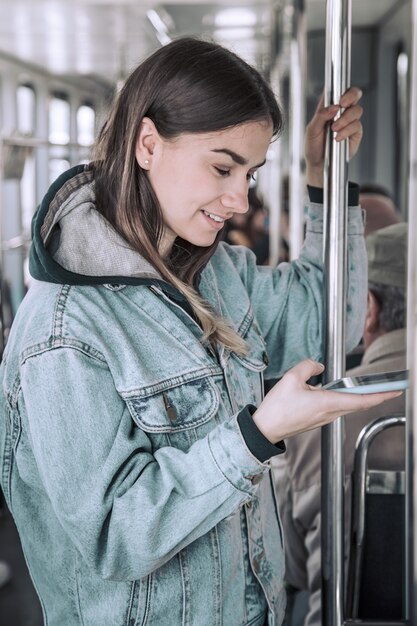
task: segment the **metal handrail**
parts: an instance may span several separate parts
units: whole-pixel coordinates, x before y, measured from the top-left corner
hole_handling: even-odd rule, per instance
[[[354,583],[353,589],[358,589],[361,579],[361,574],[363,558],[363,546],[365,531],[365,499],[367,488],[366,480],[368,463],[368,454],[369,448],[377,435],[387,429],[398,426],[405,426],[406,422],[405,416],[395,415],[379,418],[368,424],[363,428],[359,434],[356,445],[354,460],[352,488],[352,526],[351,533],[354,538],[352,546],[354,553],[350,556],[354,565],[354,573],[351,578]],[[352,591],[352,605],[349,612],[353,618],[357,617],[359,606],[359,594]]]
[[[9,136],[2,136],[1,139],[2,144],[10,146],[19,146],[31,148],[44,147],[75,148],[88,151],[93,146],[81,144],[76,142],[55,143],[51,141],[30,136],[20,135],[13,136],[7,135]]]
[[[347,222],[347,172],[348,152],[346,141],[337,143],[333,138],[329,129],[326,145],[326,155],[324,189],[324,253],[326,302],[325,311],[325,382],[343,377],[345,365],[345,329]],[[322,622],[324,626],[340,626],[343,621],[344,599],[344,496],[343,483],[344,473],[343,450],[343,422],[340,418],[336,422],[322,429]],[[327,0],[326,36],[325,106],[339,102],[350,80],[351,0]]]
[[[406,567],[407,571],[406,586],[406,616],[412,626],[416,626],[417,622],[417,546],[415,524],[417,517],[417,447],[414,440],[417,435],[417,283],[417,208],[416,204],[417,192],[417,0],[412,0],[412,39],[411,62],[410,136],[409,151],[409,185],[408,196],[409,218],[408,238],[407,333],[407,366],[410,371],[410,387],[407,397],[406,412],[407,416],[406,435],[406,470],[407,486],[406,509]]]

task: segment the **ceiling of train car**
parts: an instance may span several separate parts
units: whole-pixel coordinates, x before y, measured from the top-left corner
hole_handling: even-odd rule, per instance
[[[0,0],[0,51],[41,67],[53,73],[65,75],[88,76],[105,83],[113,83],[120,79],[147,54],[172,38],[187,34],[195,34],[211,38],[231,47],[249,61],[262,68],[269,56],[274,7],[283,8],[290,0],[219,0],[210,2],[197,0],[166,0],[159,2],[152,0]],[[375,24],[405,0],[353,0],[353,22],[357,25]],[[305,0],[307,29],[324,28],[326,0]]]

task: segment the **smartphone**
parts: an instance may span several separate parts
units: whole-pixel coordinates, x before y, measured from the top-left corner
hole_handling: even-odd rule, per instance
[[[333,390],[348,393],[374,393],[388,391],[404,390],[408,388],[409,384],[409,370],[394,371],[372,374],[354,376],[342,378],[323,385],[323,389]]]

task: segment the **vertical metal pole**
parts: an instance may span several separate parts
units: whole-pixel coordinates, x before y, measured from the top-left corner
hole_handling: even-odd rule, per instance
[[[275,141],[268,151],[267,158],[268,189],[269,225],[269,265],[276,266],[280,259],[281,222],[282,186],[282,152],[281,141]],[[274,19],[273,36],[271,39],[271,55],[272,59],[270,77],[271,86],[278,100],[282,102],[281,84],[282,80],[280,62],[280,49],[283,43],[285,35],[282,31],[281,20],[280,21],[282,6],[274,6]],[[263,173],[261,169],[260,176],[262,181]]]
[[[21,234],[21,215],[20,184],[17,179],[7,179],[3,175],[1,192],[3,205],[8,208],[2,212],[2,262],[2,280],[9,285],[12,313],[13,316],[25,293],[22,249],[4,249],[4,241],[11,239]],[[3,76],[2,83],[1,102],[3,110],[8,112],[10,132],[14,132],[18,124],[17,113],[17,89],[18,83],[17,78],[11,70]],[[9,209],[14,206],[14,210]]]
[[[268,169],[269,181],[268,188],[269,228],[269,265],[275,267],[278,263],[280,259],[280,251],[281,229],[280,220],[281,220],[282,186],[281,156],[279,142],[276,142],[270,149],[267,156],[268,164]]]
[[[49,114],[48,116],[50,94],[46,85],[40,85],[37,87],[36,102],[36,119],[35,123],[36,133],[40,140],[45,141],[44,145],[38,149],[35,167],[36,167],[36,205],[40,202],[45,192],[48,188],[50,183],[49,160],[49,148],[47,144],[49,140]]]
[[[345,367],[346,262],[347,200],[347,175],[348,147],[345,142],[336,143],[329,130],[326,146],[326,157],[324,183],[324,252],[326,307],[325,350],[325,382],[343,376]],[[343,423],[340,417],[335,423],[322,428],[322,621],[325,626],[340,626],[344,621],[344,496]],[[326,30],[325,106],[339,102],[350,81],[350,57],[351,5],[350,0],[327,0]]]
[[[292,0],[293,7],[291,37],[289,50],[290,54],[290,65],[289,144],[290,167],[289,178],[289,224],[290,256],[291,260],[299,257],[303,239],[303,198],[304,182],[302,170],[303,152],[303,142],[305,127],[305,53],[306,41],[304,7],[304,0]]]
[[[270,264],[275,266],[278,260],[280,244],[280,224],[282,196],[282,180],[287,164],[289,179],[289,245],[291,259],[298,258],[303,240],[303,201],[304,179],[302,170],[303,152],[303,142],[305,127],[305,52],[306,44],[304,0],[285,0],[275,8],[275,33],[279,38],[279,53],[275,54],[272,78],[272,83],[278,95],[284,99],[283,81],[288,80],[289,90],[287,108],[289,112],[288,135],[288,156],[283,150],[283,140],[279,142],[279,156],[281,163],[276,175],[281,177],[271,188],[271,192],[281,191],[280,196],[270,201]]]
[[[416,205],[417,189],[417,0],[413,0],[412,7],[411,91],[410,106],[409,183],[408,256],[408,295],[407,318],[407,354],[411,385],[407,397],[406,444],[406,467],[407,487],[406,510],[406,531],[407,545],[406,554],[407,576],[406,601],[406,616],[410,625],[415,626],[417,622],[417,547],[415,525],[417,518],[417,448],[415,444],[415,435],[417,431],[417,209]]]

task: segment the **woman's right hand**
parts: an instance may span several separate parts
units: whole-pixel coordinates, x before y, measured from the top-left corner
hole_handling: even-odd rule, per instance
[[[331,124],[331,129],[334,133],[335,140],[339,142],[348,139],[348,152],[350,160],[356,153],[362,140],[363,130],[360,120],[364,111],[358,103],[362,96],[362,92],[358,87],[352,86],[342,96],[339,103],[324,108],[324,96],[321,97],[313,117],[307,126],[305,137],[306,177],[306,182],[310,185],[323,188],[323,174],[327,128],[328,124]],[[339,112],[339,117],[334,119]]]
[[[304,431],[325,425],[330,423],[340,416],[353,412],[365,410],[402,394],[401,391],[366,394],[352,394],[326,390],[308,385],[306,381],[322,373],[324,369],[323,365],[310,359],[306,359],[289,370],[282,378],[268,393],[254,414],[253,419],[257,427],[272,444]]]

